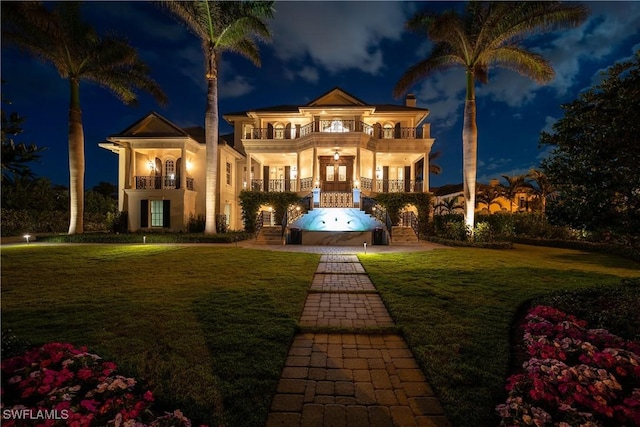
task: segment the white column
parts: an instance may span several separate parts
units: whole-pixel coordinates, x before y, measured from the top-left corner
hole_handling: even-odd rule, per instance
[[[246,162],[246,173],[245,177],[246,187],[245,189],[250,190],[252,190],[251,175],[251,157],[250,153],[247,153]]]
[[[413,182],[413,187],[412,192],[416,192],[415,185],[416,185],[415,176],[415,162],[411,161],[410,164],[410,176],[409,178],[410,182]],[[405,177],[405,181],[407,178],[408,177]]]
[[[316,182],[320,181],[319,180],[319,174],[317,154],[317,147],[314,146],[313,149],[313,184],[312,182],[314,189],[316,186]]]
[[[429,192],[429,179],[430,171],[429,158],[430,150],[424,153],[424,162],[423,183],[423,192]]]
[[[183,143],[183,145],[181,151],[181,158],[182,156],[180,175],[180,188],[184,190],[188,189],[187,188],[187,170],[186,166],[187,162],[187,152],[185,147]]]
[[[300,167],[301,167],[300,154],[299,152],[296,152],[296,191],[301,191],[301,187],[300,182],[301,184]]]
[[[356,156],[355,175],[355,180],[359,182],[360,182],[361,178],[361,156],[360,147],[357,147],[356,152]],[[360,185],[357,186],[360,187]]]
[[[376,192],[377,186],[377,154],[375,150],[373,153],[373,159],[372,163],[373,167],[372,184],[372,192]]]
[[[136,160],[135,151],[131,148],[129,148],[130,162],[130,172],[128,185],[130,189],[131,188],[135,189],[136,188],[135,179],[137,173],[136,168]]]

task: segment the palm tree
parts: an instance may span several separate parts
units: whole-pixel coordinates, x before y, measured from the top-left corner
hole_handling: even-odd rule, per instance
[[[507,183],[507,185],[503,187],[504,189],[503,193],[505,197],[509,202],[510,212],[513,212],[513,201],[517,194],[521,192],[525,189],[531,188],[531,186],[526,180],[528,177],[528,175],[515,175],[511,176],[507,175],[501,175]]]
[[[440,157],[441,157],[442,152],[440,151],[435,151],[437,152],[430,153],[429,156],[429,173],[431,174],[438,175],[442,173],[442,167],[439,165],[432,162]]]
[[[556,28],[577,26],[585,20],[589,10],[579,3],[541,2],[487,2],[471,1],[466,4],[464,15],[453,9],[439,15],[429,11],[417,12],[407,23],[408,29],[426,34],[435,44],[429,56],[411,67],[403,74],[394,89],[394,95],[399,97],[416,83],[436,72],[460,66],[465,69],[466,92],[462,138],[463,144],[465,219],[467,226],[473,230],[474,216],[477,158],[477,136],[475,90],[475,80],[487,84],[489,66],[493,65],[511,69],[540,83],[549,82],[554,78],[554,72],[549,62],[540,55],[526,49],[522,43],[526,36]]]
[[[547,198],[553,193],[553,189],[546,175],[540,170],[533,169],[529,171],[528,177],[536,184],[531,186],[534,195],[539,199],[540,203],[540,210],[543,215],[546,209],[546,202]]]
[[[84,153],[84,137],[81,114],[80,97],[80,81],[90,81],[108,89],[118,98],[127,104],[133,104],[137,102],[136,88],[149,92],[160,102],[165,102],[166,97],[156,82],[148,76],[149,69],[139,58],[136,51],[124,39],[112,36],[102,38],[98,36],[93,28],[82,20],[79,2],[56,2],[51,10],[39,2],[3,2],[2,7],[2,34],[4,39],[38,58],[55,66],[61,77],[69,81],[70,89],[69,124],[68,140],[69,144],[70,200],[70,222],[68,234],[83,233],[85,160]]]
[[[442,200],[433,207],[438,208],[440,214],[442,214],[442,211],[445,211],[445,214],[450,214],[454,213],[458,209],[463,209],[464,205],[458,202],[458,197],[449,197]]]
[[[208,87],[205,120],[206,163],[205,182],[206,187],[205,206],[205,234],[216,234],[216,220],[217,152],[219,127],[218,106],[218,68],[222,53],[226,51],[236,52],[249,59],[256,65],[260,65],[259,50],[255,40],[270,40],[270,31],[263,20],[273,17],[273,1],[225,1],[198,0],[194,1],[164,1],[164,5],[194,33],[201,40],[206,66],[206,78]]]
[[[502,206],[499,200],[503,195],[504,191],[502,186],[491,185],[482,187],[478,192],[476,196],[476,200],[478,203],[482,203],[486,204],[489,215],[491,212],[490,208],[492,204],[496,204],[502,208]]]

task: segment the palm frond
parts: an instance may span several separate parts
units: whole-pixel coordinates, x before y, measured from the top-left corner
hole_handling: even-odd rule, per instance
[[[522,75],[530,78],[539,83],[545,83],[553,80],[555,73],[549,61],[539,54],[528,51],[523,48],[516,46],[506,46],[486,52],[487,60],[501,67],[515,71]]]
[[[429,57],[419,62],[408,69],[400,78],[393,90],[394,97],[400,97],[417,82],[427,77],[437,71],[441,71],[461,65],[465,65],[462,59],[457,55],[447,53],[448,47],[443,45],[437,45],[434,49]]]

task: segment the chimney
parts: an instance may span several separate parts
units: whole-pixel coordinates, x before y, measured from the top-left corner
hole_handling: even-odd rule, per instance
[[[406,97],[405,102],[405,106],[409,107],[413,107],[415,108],[417,104],[417,102],[416,98],[414,94],[407,94]]]

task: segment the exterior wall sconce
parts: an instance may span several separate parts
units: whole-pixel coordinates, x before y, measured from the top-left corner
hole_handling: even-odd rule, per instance
[[[334,156],[333,156],[335,161],[338,161],[340,156],[339,152],[336,150],[334,154]]]
[[[149,160],[148,163],[149,170],[152,171],[155,169],[155,165],[153,161],[151,160]]]

